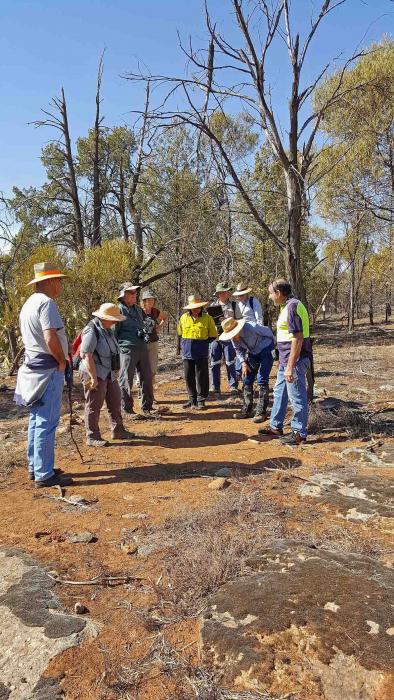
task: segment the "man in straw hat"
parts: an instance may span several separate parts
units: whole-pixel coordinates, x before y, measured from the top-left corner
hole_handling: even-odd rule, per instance
[[[265,395],[259,394],[259,401],[256,411],[256,417],[260,420],[265,419],[269,395],[269,377],[273,363],[274,337],[270,328],[260,325],[254,325],[242,319],[238,320],[229,318],[222,321],[223,332],[218,339],[222,341],[232,341],[241,365],[241,372],[243,384],[243,405],[241,411],[233,416],[237,418],[249,418],[253,416],[253,384],[259,371],[266,385]]]
[[[30,412],[28,432],[28,446],[27,450],[29,478],[35,481],[35,487],[40,488],[70,484],[72,480],[60,474],[60,470],[54,469],[55,455],[55,433],[60,417],[68,344],[63,322],[60,316],[55,300],[61,293],[62,278],[66,277],[54,264],[43,262],[34,265],[34,277],[27,285],[34,287],[34,291],[24,304],[20,313],[20,329],[25,351],[24,362],[18,372],[15,400],[17,404],[27,406]]]
[[[269,296],[275,305],[281,307],[277,322],[277,343],[279,354],[279,365],[276,383],[274,389],[274,401],[268,428],[259,430],[259,433],[272,438],[280,438],[282,443],[292,446],[297,446],[306,441],[307,437],[308,411],[308,401],[306,381],[306,375],[309,368],[312,356],[312,348],[309,329],[309,318],[307,310],[303,304],[292,295],[291,285],[287,280],[280,278],[272,282],[269,286]],[[292,433],[283,437],[283,426],[289,399],[294,413],[291,421]]]
[[[80,353],[82,360],[80,371],[84,385],[85,403],[85,426],[88,445],[96,447],[105,447],[109,443],[101,438],[99,423],[100,412],[105,400],[107,407],[111,430],[113,439],[128,439],[135,436],[124,429],[121,412],[121,395],[117,377],[120,366],[119,347],[111,329],[115,324],[125,320],[118,307],[111,303],[103,303],[98,310],[93,312],[94,319],[82,330]]]
[[[122,406],[124,412],[136,417],[132,393],[135,371],[139,369],[142,396],[141,405],[143,417],[155,416],[157,412],[151,410],[154,400],[152,374],[147,344],[148,338],[145,327],[145,314],[143,310],[137,303],[137,293],[140,286],[125,282],[121,285],[118,298],[120,312],[125,318],[116,325],[115,333],[120,349],[120,369],[119,382],[121,390]]]
[[[235,317],[237,319],[243,319],[249,323],[263,325],[263,314],[262,307],[259,301],[256,297],[251,295],[252,289],[247,285],[243,283],[238,283],[232,297],[236,300]]]
[[[189,401],[182,408],[205,409],[205,402],[209,392],[209,375],[208,362],[209,344],[218,336],[213,318],[202,309],[209,303],[192,294],[188,299],[188,304],[184,307],[185,313],[180,317],[178,325],[178,334],[181,338],[181,347],[185,377],[189,397]]]
[[[210,360],[212,384],[215,398],[221,399],[220,372],[222,359],[224,358],[226,366],[227,375],[232,397],[236,398],[238,395],[237,387],[238,383],[235,366],[236,358],[236,354],[231,342],[227,341],[220,341],[217,339],[210,344]],[[230,300],[232,287],[223,282],[221,282],[216,285],[215,293],[217,297],[207,310],[209,314],[213,316],[218,334],[221,332],[221,321],[226,318],[234,318],[236,306],[236,302]]]

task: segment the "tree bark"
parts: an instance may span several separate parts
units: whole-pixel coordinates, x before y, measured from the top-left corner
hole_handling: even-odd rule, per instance
[[[65,155],[68,171],[70,191],[74,215],[75,232],[73,236],[74,247],[76,253],[84,248],[84,234],[81,210],[73,157],[71,143],[68,120],[67,108],[64,90],[63,87],[61,91],[60,109],[65,146]],[[59,106],[59,99],[57,103]]]
[[[97,78],[96,101],[96,108],[94,128],[93,132],[94,138],[93,167],[93,223],[91,241],[93,246],[101,246],[101,223],[102,201],[100,167],[100,126],[101,122],[100,115],[100,97],[101,83],[103,71],[103,54],[100,59]]]

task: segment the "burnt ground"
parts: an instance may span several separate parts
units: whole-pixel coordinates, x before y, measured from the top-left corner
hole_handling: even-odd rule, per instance
[[[232,419],[236,404],[211,402],[205,413],[189,413],[180,408],[185,396],[181,366],[165,342],[156,395],[161,405],[169,409],[160,420],[126,422],[137,436],[128,443],[115,442],[98,451],[84,445],[80,386],[74,389],[74,436],[84,456],[82,464],[68,431],[67,398],[57,441],[57,462],[75,481],[57,501],[58,492],[38,493],[27,480],[25,461],[27,415],[12,404],[14,379],[3,378],[0,383],[0,609],[3,615],[0,633],[0,698],[46,700],[64,697],[70,700],[129,698],[148,700],[242,697],[293,698],[300,700],[388,700],[394,694],[392,670],[394,627],[392,616],[393,564],[394,371],[393,326],[359,326],[351,337],[335,323],[319,325],[315,347],[316,400],[311,422],[313,430],[305,447],[293,449],[256,437],[257,427],[251,422]],[[217,471],[225,466],[230,470],[228,489],[208,489]],[[78,601],[89,611],[78,616],[73,608]]]

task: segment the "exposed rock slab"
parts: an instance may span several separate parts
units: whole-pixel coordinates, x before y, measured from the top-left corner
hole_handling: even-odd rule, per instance
[[[51,695],[49,695],[48,679],[40,679],[51,658],[64,650],[79,643],[86,623],[79,617],[63,613],[59,601],[52,591],[54,583],[48,576],[44,568],[29,556],[16,550],[0,550],[0,698],[6,698],[10,700],[27,700],[33,698],[61,697],[55,682],[51,686]]]
[[[208,611],[202,623],[202,640],[207,657],[223,670],[225,682],[236,689],[265,690],[278,695],[293,692],[304,700],[388,700],[394,697],[393,639],[389,631],[392,625],[394,576],[391,570],[365,557],[319,550],[286,541],[279,541],[252,566],[260,570],[248,576],[225,585],[210,599]]]

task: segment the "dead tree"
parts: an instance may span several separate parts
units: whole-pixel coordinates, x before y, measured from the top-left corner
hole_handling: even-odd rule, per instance
[[[316,152],[315,141],[324,112],[344,96],[343,78],[349,64],[363,54],[356,53],[345,63],[331,92],[324,104],[314,111],[310,106],[308,117],[304,114],[309,99],[330,67],[330,63],[320,69],[310,83],[302,86],[302,78],[311,43],[322,21],[333,10],[347,0],[323,0],[317,18],[313,18],[305,39],[301,41],[299,33],[293,31],[292,26],[289,0],[250,2],[243,0],[228,0],[233,8],[238,29],[239,43],[231,42],[218,32],[206,7],[206,21],[209,37],[208,52],[194,51],[192,45],[187,49],[182,47],[192,71],[184,77],[130,73],[126,77],[132,80],[143,80],[159,85],[168,84],[170,89],[161,106],[150,112],[151,117],[168,124],[176,120],[198,130],[208,138],[222,158],[233,185],[241,196],[250,215],[257,222],[256,235],[261,240],[271,239],[284,257],[287,274],[297,296],[305,301],[305,291],[301,260],[301,237],[308,211],[309,188],[314,186]],[[224,112],[226,103],[238,104],[241,110],[250,114],[281,165],[287,193],[287,228],[283,237],[276,235],[257,206],[251,193],[246,189],[226,145],[210,126],[210,116],[217,111]],[[268,60],[272,43],[276,37],[283,40],[288,54],[291,77],[291,89],[289,97],[289,115],[286,142],[279,125],[279,118],[272,104],[268,70]],[[180,110],[176,104],[172,110],[170,101],[182,93],[185,107]]]
[[[146,93],[144,110],[142,114],[142,125],[140,131],[136,160],[132,175],[129,182],[127,197],[128,206],[132,222],[134,235],[135,255],[137,264],[136,275],[138,279],[144,258],[144,231],[141,211],[137,203],[137,193],[141,178],[144,163],[146,157],[145,150],[146,141],[148,134],[149,106],[150,92],[150,81],[148,80],[146,84]]]
[[[93,221],[91,237],[92,246],[101,246],[101,217],[103,201],[102,186],[100,172],[100,140],[101,126],[103,119],[100,115],[100,95],[103,72],[103,63],[104,51],[100,59],[98,69],[97,78],[96,95],[95,99],[96,105],[95,119],[93,133],[93,159],[92,163],[93,177]]]
[[[83,249],[85,241],[81,205],[79,195],[70,135],[66,102],[64,90],[62,87],[60,99],[57,97],[53,98],[51,104],[53,111],[43,110],[42,111],[46,118],[32,123],[37,127],[48,126],[54,128],[60,132],[60,138],[54,143],[56,152],[62,156],[65,168],[65,175],[61,177],[56,176],[56,174],[49,174],[49,180],[55,184],[61,195],[67,199],[72,206],[73,214],[73,228],[72,237],[73,247],[76,253]]]

